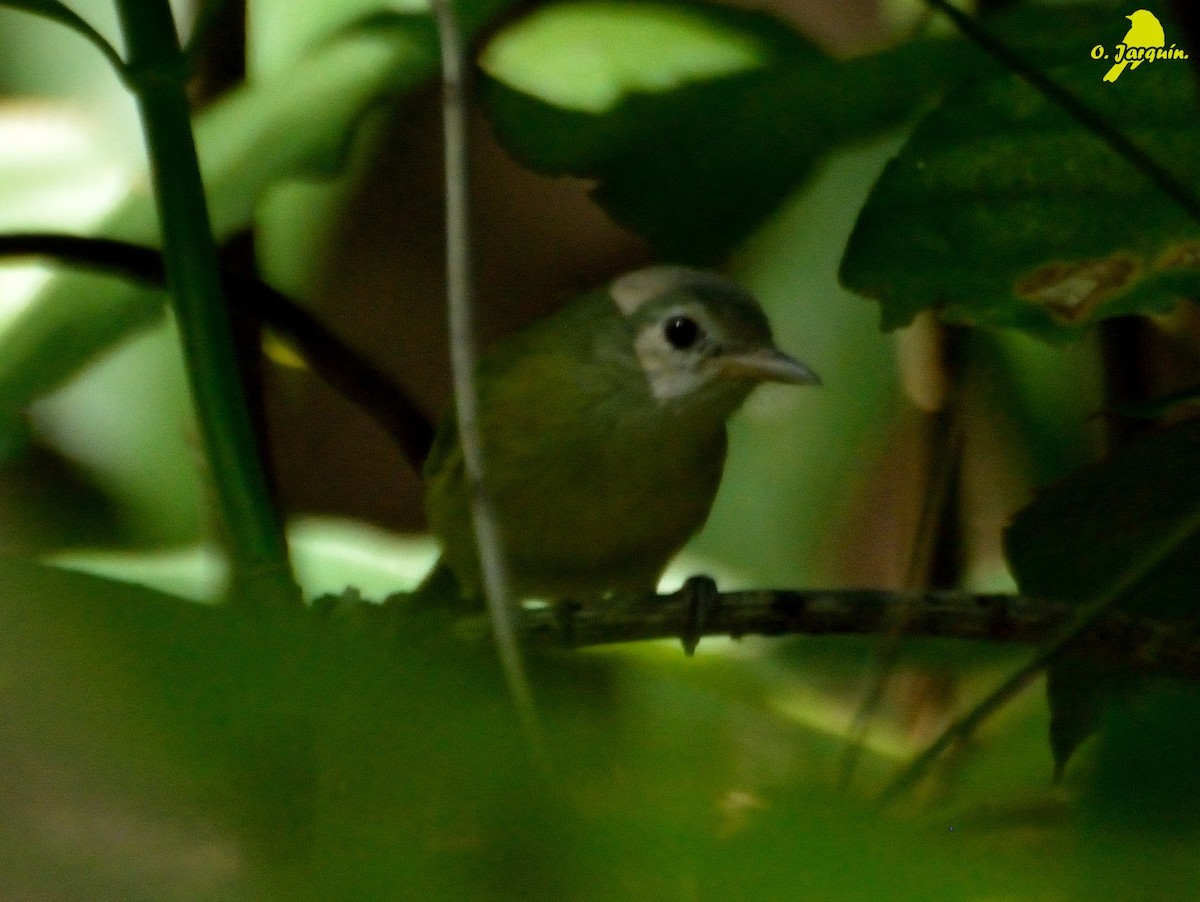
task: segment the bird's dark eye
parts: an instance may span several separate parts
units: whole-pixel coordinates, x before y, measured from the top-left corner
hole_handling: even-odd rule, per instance
[[[674,348],[682,350],[693,346],[700,335],[700,328],[694,319],[686,316],[673,316],[666,321],[664,327],[664,334],[667,340]]]

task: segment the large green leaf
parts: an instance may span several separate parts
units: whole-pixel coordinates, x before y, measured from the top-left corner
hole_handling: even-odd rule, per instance
[[[1122,594],[1121,607],[1140,615],[1177,620],[1200,612],[1200,597],[1196,592],[1200,547],[1200,429],[1200,418],[1152,434],[1104,460],[1081,467],[1069,478],[1045,490],[1015,517],[1005,535],[1006,552],[1023,593],[1082,605],[1108,591],[1137,567],[1148,567],[1145,577]]]
[[[1114,593],[1121,608],[1140,615],[1183,623],[1200,612],[1197,576],[1200,572],[1200,433],[1199,418],[1153,434],[1110,457],[1079,469],[1069,478],[1045,491],[1016,517],[1004,536],[1008,559],[1023,593],[1085,606]],[[1050,669],[1051,742],[1060,770],[1076,747],[1093,732],[1108,704],[1136,689],[1136,682],[1120,670],[1082,662],[1068,655]]]
[[[613,217],[649,239],[662,255],[702,263],[723,255],[780,206],[828,150],[903,122],[936,89],[959,56],[950,42],[923,41],[855,60],[835,60],[766,15],[691,3],[572,2],[553,5],[501,30],[482,56],[485,101],[499,139],[520,162],[540,171],[596,179],[595,198]],[[657,43],[659,53],[638,50]]]
[[[772,34],[771,20],[759,17],[731,18],[716,9],[678,3],[642,3],[604,1],[560,3],[544,7],[496,36],[482,55],[481,64],[494,77],[523,93],[537,97],[557,107],[600,114],[618,104],[625,94],[664,92],[688,83],[760,68],[770,63],[775,42],[782,51],[789,36],[783,29]]]
[[[1044,337],[1072,337],[1104,317],[1168,310],[1180,296],[1200,291],[1200,224],[1106,143],[1014,74],[1006,74],[961,86],[921,122],[900,154],[886,168],[861,214],[846,251],[840,276],[847,287],[881,302],[884,329],[907,325],[919,311],[934,307],[947,321],[1019,328]],[[1200,187],[1200,120],[1186,111],[1195,110],[1194,73],[1185,61],[1169,61],[1143,66],[1110,85],[1101,79],[1109,63],[1091,58],[1091,45],[1116,42],[1128,24],[1109,8],[1068,10],[1065,31],[1055,35],[1057,46],[1046,46],[1052,27],[1063,28],[1063,14],[1002,20],[996,30],[1021,53],[1187,184]]]

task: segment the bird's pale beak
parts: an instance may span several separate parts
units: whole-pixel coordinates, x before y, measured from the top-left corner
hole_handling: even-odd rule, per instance
[[[747,352],[722,355],[714,361],[718,375],[722,378],[766,382],[775,382],[802,385],[820,385],[821,381],[817,374],[804,364],[774,348],[763,348]]]

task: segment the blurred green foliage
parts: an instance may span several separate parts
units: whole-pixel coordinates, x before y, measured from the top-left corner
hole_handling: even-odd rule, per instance
[[[782,713],[759,679],[734,658],[704,653],[686,665],[677,649],[648,648],[633,655],[540,653],[531,659],[556,770],[546,778],[526,756],[486,637],[465,637],[445,612],[331,600],[276,620],[225,607],[199,607],[140,587],[9,561],[0,572],[6,591],[0,622],[0,676],[4,684],[5,820],[0,846],[4,889],[61,897],[317,899],[331,898],[639,898],[651,894],[770,899],[786,888],[805,897],[894,898],[1039,892],[1047,886],[1032,839],[997,844],[1006,827],[944,812],[920,821],[882,817],[823,785],[839,743]],[[1040,736],[1008,733],[1007,756],[1036,757]]]

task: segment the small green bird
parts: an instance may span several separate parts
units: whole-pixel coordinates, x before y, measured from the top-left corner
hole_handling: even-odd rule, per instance
[[[598,597],[610,591],[652,592],[668,561],[705,522],[717,492],[726,453],[726,422],[760,382],[818,384],[813,371],[776,348],[763,310],[748,292],[717,274],[674,266],[655,266],[628,273],[497,345],[479,361],[476,380],[486,481],[500,529],[515,594],[519,597]],[[466,598],[479,597],[481,588],[463,460],[455,418],[449,414],[441,423],[425,466],[427,516],[443,548],[443,560]]]

